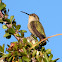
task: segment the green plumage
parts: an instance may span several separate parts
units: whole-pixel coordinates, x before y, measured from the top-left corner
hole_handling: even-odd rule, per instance
[[[46,37],[43,26],[42,25],[39,21],[34,21],[30,22],[30,23],[32,31],[33,29],[34,34],[32,34],[40,38],[41,39],[46,38]]]

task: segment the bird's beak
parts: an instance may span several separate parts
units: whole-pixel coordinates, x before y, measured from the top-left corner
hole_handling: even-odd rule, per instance
[[[25,12],[21,11],[22,13],[26,13],[24,14],[31,15]]]

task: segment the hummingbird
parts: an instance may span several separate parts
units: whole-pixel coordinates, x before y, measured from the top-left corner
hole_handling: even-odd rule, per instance
[[[39,20],[39,18],[35,13],[31,14],[29,14],[25,12],[21,11],[23,13],[27,14],[29,16],[28,23],[28,28],[29,30],[32,34],[33,35],[36,37],[39,37],[40,41],[45,38],[46,38],[46,37],[43,26],[42,25]],[[45,40],[45,42],[46,42],[46,41]]]

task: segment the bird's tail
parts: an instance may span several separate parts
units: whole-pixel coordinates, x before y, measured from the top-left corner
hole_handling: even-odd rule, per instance
[[[40,51],[42,47],[42,46],[46,45],[46,41],[47,40],[43,41],[39,44],[38,50]],[[41,38],[40,41],[42,40]]]
[[[42,46],[46,45],[46,40],[44,41],[43,42],[41,38],[40,41],[42,41],[40,45]],[[43,39],[44,39],[44,38],[43,37]],[[48,41],[48,40],[47,39],[47,41]]]

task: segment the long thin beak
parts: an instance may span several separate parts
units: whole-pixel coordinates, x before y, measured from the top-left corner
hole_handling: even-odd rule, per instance
[[[22,13],[26,13],[24,14],[31,15],[25,12],[21,11]]]

